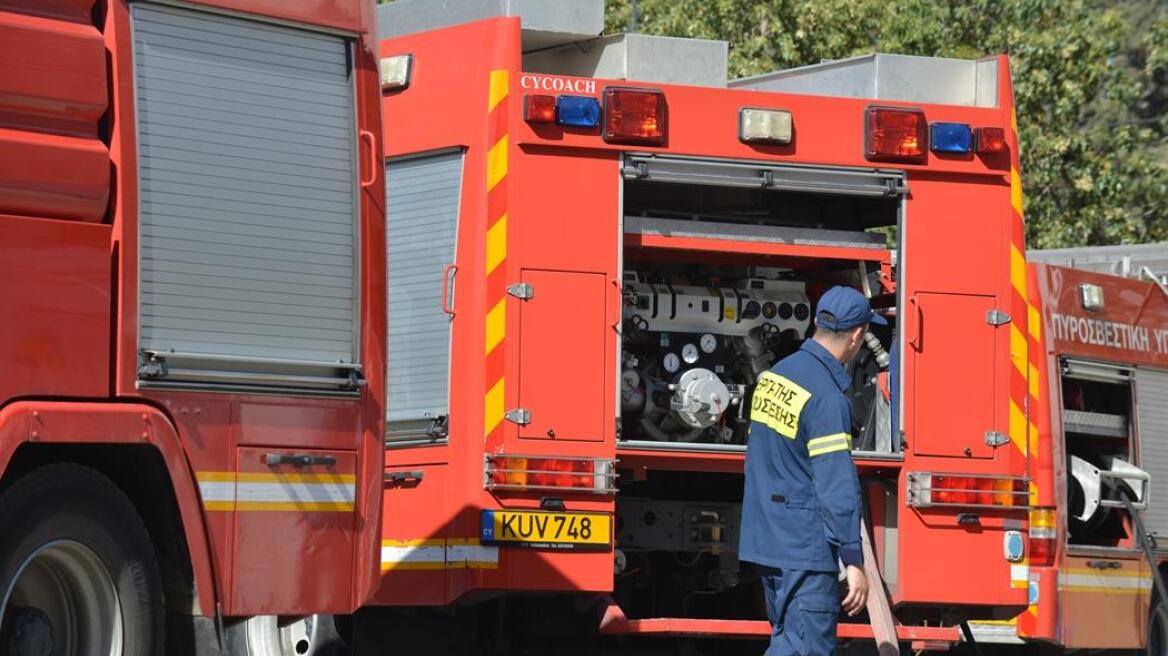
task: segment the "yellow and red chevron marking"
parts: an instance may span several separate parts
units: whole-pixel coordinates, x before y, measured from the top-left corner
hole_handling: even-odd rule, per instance
[[[509,82],[509,70],[492,70],[489,78],[487,134],[488,149],[486,159],[487,228],[485,236],[485,266],[487,311],[484,323],[486,388],[484,402],[484,433],[488,443],[500,438],[505,410],[504,390],[506,315],[506,281],[505,264],[507,248],[507,203],[509,143],[507,129]]]
[[[1012,314],[1010,347],[1013,370],[1011,374],[1011,439],[1015,440],[1015,430],[1024,441],[1030,476],[1030,503],[1036,505],[1040,500],[1034,469],[1041,457],[1038,438],[1038,429],[1033,420],[1040,407],[1043,359],[1041,314],[1034,302],[1036,294],[1027,287],[1029,278],[1025,258],[1025,232],[1022,190],[1019,169],[1020,163],[1016,114],[1010,113],[1010,133],[1012,145],[1010,175],[1011,209],[1010,279],[1012,288]]]
[[[1009,389],[1009,438],[1016,448],[1010,463],[1013,473],[1025,473],[1027,465],[1027,456],[1031,454],[1033,432],[1029,416],[1029,410],[1032,402],[1028,400],[1032,367],[1030,363],[1029,322],[1028,288],[1025,255],[1025,233],[1022,190],[1019,172],[1016,121],[1011,112],[1010,218],[1009,268],[1011,288],[1010,314],[1011,320],[1008,324],[1011,367]],[[1032,483],[1030,496],[1034,497],[1034,488]]]

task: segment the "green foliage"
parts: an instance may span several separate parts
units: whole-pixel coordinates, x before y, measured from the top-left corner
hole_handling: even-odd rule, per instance
[[[1030,247],[1168,241],[1168,34],[1168,4],[1152,0],[638,0],[638,30],[646,33],[729,40],[731,78],[879,51],[904,54],[972,58],[1007,52],[1011,56]],[[608,0],[608,31],[621,32],[630,24],[630,0]]]

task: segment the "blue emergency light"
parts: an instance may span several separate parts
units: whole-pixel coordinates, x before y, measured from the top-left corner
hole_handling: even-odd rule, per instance
[[[556,104],[556,123],[563,126],[593,128],[598,126],[600,121],[600,105],[598,100],[592,97],[562,95],[557,97]]]
[[[937,122],[930,125],[930,149],[934,152],[940,153],[963,154],[972,152],[973,146],[972,130],[969,124]]]

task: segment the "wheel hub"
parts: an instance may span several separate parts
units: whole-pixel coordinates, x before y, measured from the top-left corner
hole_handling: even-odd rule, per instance
[[[0,643],[18,656],[107,656],[123,653],[123,629],[120,605],[115,585],[104,564],[94,551],[75,540],[58,540],[44,544],[25,559],[0,603]]]
[[[54,643],[52,625],[47,614],[37,608],[17,607],[10,610],[6,619],[4,636],[0,643],[4,648],[4,653],[14,656],[52,656],[54,649]]]

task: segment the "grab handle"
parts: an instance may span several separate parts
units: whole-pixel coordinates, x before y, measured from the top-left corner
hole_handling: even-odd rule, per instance
[[[379,161],[374,134],[366,130],[359,130],[359,137],[361,142],[367,144],[368,150],[368,157],[367,161],[368,167],[368,179],[362,178],[361,183],[361,187],[367,187],[372,185],[376,180]]]
[[[454,317],[455,313],[452,305],[453,299],[453,290],[458,268],[456,264],[448,264],[444,269],[442,281],[442,312]]]
[[[916,296],[910,296],[908,301],[911,308],[909,314],[909,324],[907,333],[909,345],[915,350],[921,351],[921,340],[920,338],[922,330],[923,316],[919,303]]]

